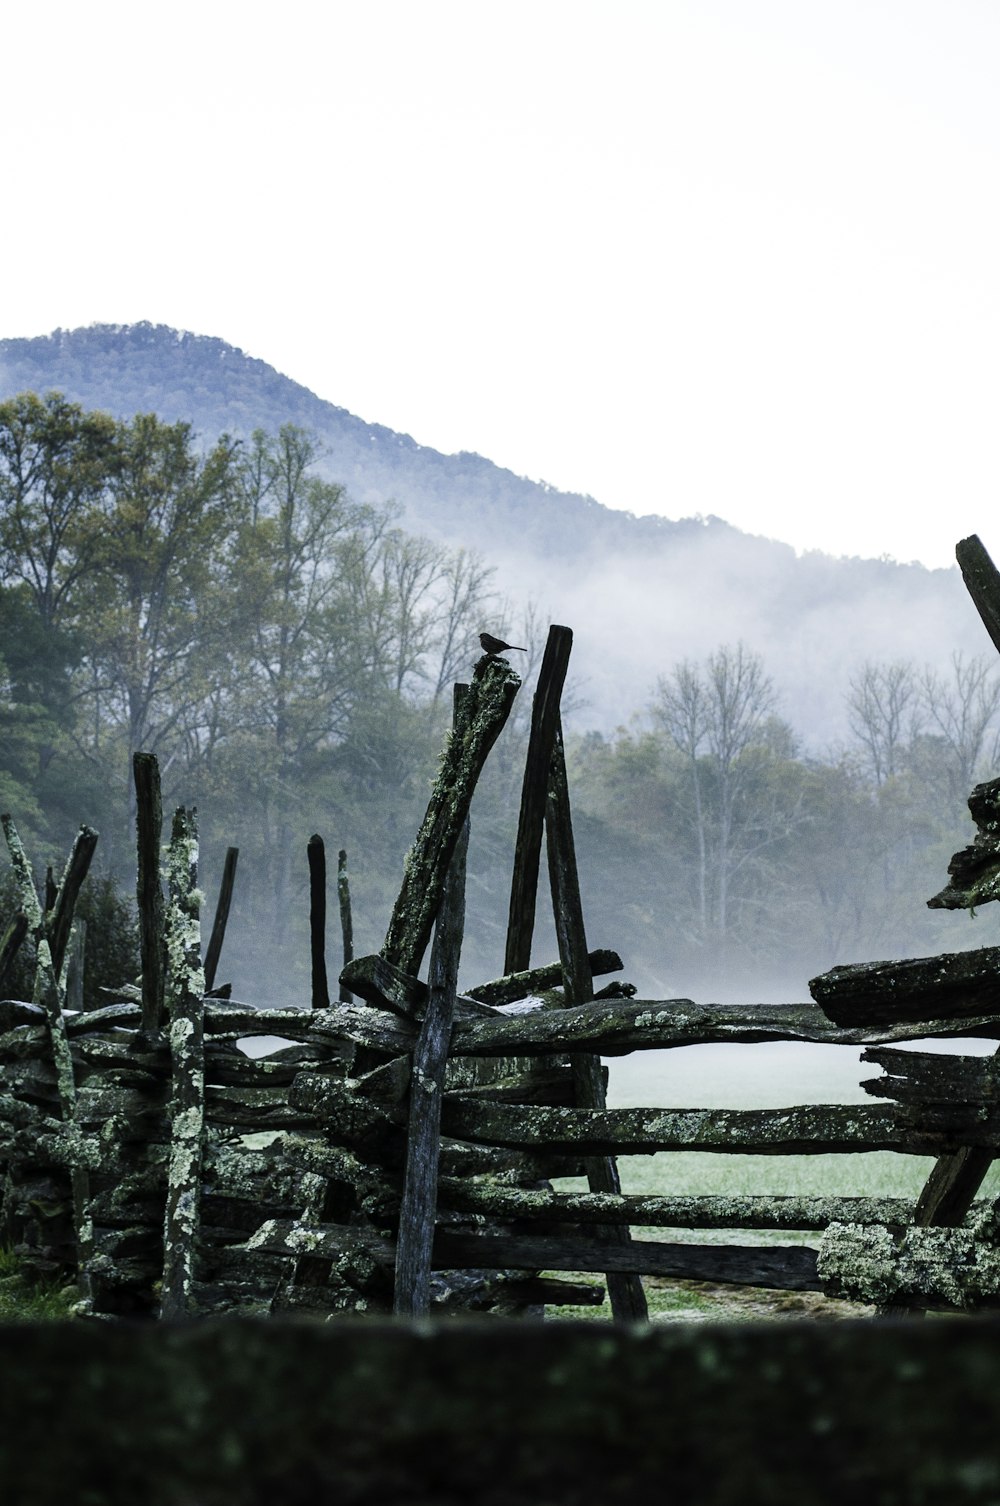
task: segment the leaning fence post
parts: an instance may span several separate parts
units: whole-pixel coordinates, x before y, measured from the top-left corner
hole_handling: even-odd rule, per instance
[[[406,1157],[395,1268],[394,1313],[400,1316],[425,1316],[429,1309],[430,1279],[436,1216],[442,1099],[458,984],[458,975],[465,920],[465,876],[470,823],[466,816],[448,873],[435,926],[429,966],[427,1004],[412,1058]],[[457,726],[466,685],[455,685],[455,722]]]
[[[521,680],[505,659],[484,655],[476,664],[469,691],[447,745],[421,828],[405,860],[403,880],[390,920],[381,955],[410,975],[417,975],[440,904],[446,876],[467,815],[476,783],[489,753],[505,723]]]
[[[195,810],[178,809],[174,816],[167,862],[170,901],[167,934],[169,1002],[169,1032],[172,1078],[170,1107],[171,1137],[164,1229],[164,1259],[161,1306],[162,1318],[180,1318],[192,1311],[197,1236],[198,1232],[204,1120],[204,979],[200,957],[200,921],[197,882],[198,842]]]
[[[164,979],[166,963],[163,898],[160,877],[160,855],[162,828],[162,809],[158,763],[154,754],[137,752],[133,756],[133,774],[136,797],[137,851],[137,897],[142,975],[142,1010],[141,1027],[144,1032],[154,1032],[162,1026],[164,1012]]]
[[[531,726],[526,757],[512,877],[504,970],[504,975],[525,971],[530,967],[530,961],[545,810],[547,778],[559,712],[561,694],[565,681],[573,639],[572,629],[551,624],[532,706]]]
[[[238,848],[230,846],[226,851],[220,888],[214,919],[204,963],[205,992],[209,994],[215,985],[215,979],[225,935],[232,898],[239,852]]]
[[[566,1004],[583,1004],[593,999],[593,987],[579,886],[561,728],[557,720],[552,750],[545,815],[548,863],[553,906]],[[605,1277],[615,1321],[645,1321],[649,1315],[640,1276],[608,1271]],[[600,1110],[606,1109],[606,1094],[598,1055],[574,1053],[570,1057],[577,1107]],[[585,1163],[590,1191],[620,1195],[621,1187],[616,1160],[611,1156],[587,1157]],[[627,1225],[610,1227],[600,1235],[610,1243],[630,1243],[631,1235]]]

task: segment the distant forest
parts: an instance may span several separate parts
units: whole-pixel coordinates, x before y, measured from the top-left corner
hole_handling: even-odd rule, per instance
[[[452,682],[469,676],[483,626],[530,646],[518,708],[491,759],[473,813],[465,981],[499,972],[531,689],[547,626],[539,610],[507,608],[496,573],[474,552],[407,531],[392,508],[362,501],[324,474],[317,437],[295,424],[201,445],[190,425],[143,413],[117,418],[56,395],[25,392],[0,404],[0,808],[11,811],[37,864],[60,863],[80,822],[99,828],[101,873],[127,897],[133,880],[130,755],[141,748],[159,755],[167,802],[199,806],[206,901],[212,904],[225,846],[241,848],[235,921],[221,968],[243,998],[290,1002],[305,997],[306,843],[313,831],[349,853],[359,948],[377,949],[450,719]],[[956,652],[946,672],[904,659],[866,658],[852,668],[844,701],[850,740],[824,758],[807,753],[779,706],[766,661],[739,639],[664,665],[622,729],[573,735],[567,750],[590,942],[622,951],[628,977],[650,995],[804,995],[806,977],[835,963],[990,942],[992,922],[927,912],[923,902],[944,885],[949,855],[970,838],[963,803],[975,780],[996,770],[1000,680],[989,659]],[[555,955],[549,929],[539,925],[538,960]]]

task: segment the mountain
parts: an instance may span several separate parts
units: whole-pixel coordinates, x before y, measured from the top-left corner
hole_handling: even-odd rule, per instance
[[[956,570],[933,570],[889,560],[837,559],[813,551],[800,557],[788,545],[743,533],[719,519],[640,517],[604,507],[592,497],[557,491],[466,451],[448,456],[381,425],[370,424],[221,340],[142,322],[131,326],[100,325],[33,338],[0,340],[0,399],[26,389],[60,391],[78,402],[123,416],[154,410],[165,420],[188,419],[207,441],[223,431],[238,435],[291,422],[316,432],[326,451],[325,469],[359,501],[398,503],[408,529],[477,551],[498,568],[498,583],[516,609],[530,598],[546,618],[573,626],[577,724],[609,729],[644,707],[657,677],[682,657],[701,657],[721,643],[742,640],[762,655],[781,695],[781,711],[811,745],[820,750],[846,735],[843,699],[849,676],[865,660],[910,658],[942,668],[956,649],[969,654],[992,652]]]

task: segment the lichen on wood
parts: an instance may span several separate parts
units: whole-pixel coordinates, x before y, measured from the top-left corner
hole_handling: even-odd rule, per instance
[[[505,659],[485,655],[477,664],[457,722],[448,740],[422,826],[405,860],[403,878],[381,953],[407,973],[417,975],[440,903],[445,878],[481,772],[489,752],[505,724],[521,680]]]

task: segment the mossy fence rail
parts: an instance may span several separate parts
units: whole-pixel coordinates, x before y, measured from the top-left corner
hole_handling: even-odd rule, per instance
[[[637,1000],[629,984],[594,990],[594,979],[622,968],[615,952],[588,950],[578,884],[559,710],[572,641],[569,628],[551,628],[534,700],[512,884],[504,977],[460,994],[457,985],[464,917],[464,866],[472,792],[521,683],[505,659],[486,655],[456,696],[454,725],[379,955],[353,959],[346,863],[341,852],[337,880],[345,953],[338,1001],[331,1003],[325,966],[325,854],[319,837],[310,841],[312,1000],[281,1010],[238,1003],[214,985],[237,861],[231,848],[204,968],[201,962],[195,812],[178,810],[163,861],[156,759],[136,755],[141,982],[101,1009],[71,1012],[64,1006],[73,908],[97,839],[85,828],[43,908],[12,820],[2,822],[23,904],[0,945],[0,980],[26,934],[35,936],[38,964],[33,1000],[0,1000],[0,1157],[4,1163],[3,1236],[38,1272],[74,1271],[83,1312],[101,1315],[316,1312],[534,1311],[547,1304],[601,1302],[603,1288],[576,1275],[603,1272],[616,1319],[645,1317],[641,1274],[826,1292],[877,1304],[881,1312],[1000,1306],[1000,1214],[975,1198],[1000,1143],[999,1060],[893,1050],[896,1044],[937,1035],[1000,1038],[999,949],[838,968],[812,982],[810,1003],[742,1006]],[[880,1102],[762,1110],[608,1109],[601,1056],[699,1044],[770,1041],[858,1045],[887,1074],[865,1085]],[[935,1158],[921,1198],[623,1195],[618,1157],[688,1150],[765,1155],[892,1151]],[[983,904],[1000,870],[1000,780],[977,788],[969,804],[980,835],[951,865],[952,882],[933,904]],[[631,1228],[819,1232],[821,1246],[693,1243],[631,1238]],[[1000,577],[976,538],[957,550],[975,603],[1000,647]],[[546,968],[529,968],[542,843],[545,839],[559,960]],[[554,1191],[553,1179],[584,1174],[588,1192]],[[255,1056],[238,1044],[273,1036],[286,1043]]]

